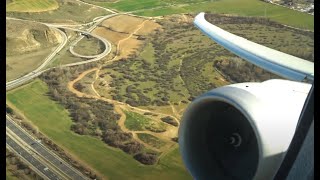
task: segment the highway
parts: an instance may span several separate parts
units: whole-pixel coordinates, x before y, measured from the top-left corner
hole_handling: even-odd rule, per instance
[[[21,85],[26,82],[38,76],[48,69],[44,70],[42,70],[55,56],[66,44],[68,40],[68,39],[65,33],[58,28],[64,29],[68,29],[70,30],[84,33],[96,38],[103,42],[105,46],[105,50],[100,54],[96,56],[92,59],[86,61],[82,61],[75,63],[68,64],[60,66],[61,67],[67,67],[79,65],[89,63],[100,60],[111,52],[111,46],[110,42],[103,38],[97,35],[91,33],[92,30],[96,28],[98,24],[99,24],[104,20],[111,17],[118,15],[119,14],[111,14],[101,18],[101,17],[89,28],[85,31],[68,27],[64,27],[63,25],[57,25],[45,23],[41,23],[52,28],[59,32],[61,34],[63,41],[44,61],[38,68],[31,72],[19,78],[6,83],[6,90],[9,90]],[[77,42],[78,42],[85,36],[80,36],[71,46],[75,46]],[[21,19],[6,17],[6,19],[16,20],[20,20]],[[30,21],[28,20],[22,20],[25,21]],[[36,21],[32,21],[30,22],[34,22]]]
[[[84,175],[74,168],[72,167],[67,163],[50,150],[40,143],[27,132],[20,127],[15,123],[13,121],[9,115],[6,115],[6,126],[11,132],[25,143],[27,148],[33,150],[37,155],[46,161],[50,162],[50,164],[56,168],[61,172],[72,179],[83,180],[87,179]]]
[[[20,157],[38,174],[45,179],[74,179],[79,180],[89,179],[76,169],[63,160],[53,152],[40,143],[31,135],[14,122],[8,114],[6,116],[6,146]],[[89,60],[60,66],[61,67],[75,66],[77,65],[89,63],[100,60],[111,52],[111,44],[105,39],[97,35],[91,34],[91,32],[100,22],[118,14],[113,14],[102,17],[95,18],[95,21],[91,22],[92,26],[86,31],[60,26],[62,25],[56,25],[45,23],[41,23],[61,33],[62,41],[56,49],[50,54],[47,57],[40,66],[33,71],[19,78],[6,83],[6,91],[10,90],[19,86],[40,75],[44,72],[53,68],[44,69],[62,48],[64,48],[68,40],[66,34],[59,29],[67,29],[87,34],[98,39],[104,43],[106,49],[101,54],[94,56],[94,58]],[[75,45],[84,37],[82,36],[72,45]],[[7,19],[18,20],[22,19],[11,18],[7,17]],[[28,19],[23,21],[29,21]]]
[[[50,169],[46,169],[47,167],[41,162],[30,153],[32,152],[30,152],[24,148],[22,146],[12,139],[11,135],[7,135],[6,138],[6,146],[12,151],[16,152],[16,154],[19,154],[19,157],[24,159],[28,164],[32,165],[31,168],[32,169],[38,174],[45,179],[61,179],[59,176]]]
[[[68,39],[65,33],[63,32],[59,29],[55,27],[50,27],[57,31],[61,34],[63,40],[61,44],[50,54],[38,68],[31,72],[19,78],[6,83],[6,90],[8,90],[18,86],[22,84],[27,81],[31,80],[32,78],[36,77],[42,73],[42,71],[41,71],[55,56],[66,44]]]

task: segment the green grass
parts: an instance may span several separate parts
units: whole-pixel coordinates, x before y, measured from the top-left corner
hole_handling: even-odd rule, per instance
[[[166,126],[168,126],[162,122],[158,122],[151,120],[153,119],[148,118],[145,116],[134,112],[126,111],[125,110],[126,118],[125,125],[129,130],[138,131],[149,130],[155,132],[160,131],[162,132],[166,130]]]
[[[158,138],[152,135],[144,133],[139,133],[137,134],[139,138],[140,139],[146,143],[154,147],[159,149],[159,148],[163,147],[166,143],[161,140]]]
[[[11,0],[13,1],[6,5],[6,11],[8,12],[12,11],[21,12],[39,12],[53,10],[58,8],[59,6],[57,1],[53,0]]]
[[[155,58],[154,53],[154,49],[151,43],[148,43],[147,45],[141,53],[140,55],[143,60],[153,65],[154,63]]]
[[[146,1],[142,0],[122,0],[115,3],[104,3],[91,0],[85,0],[105,7],[116,9],[122,11],[136,11],[135,14],[145,16],[159,16],[175,14],[186,13],[193,13],[206,12],[217,13],[230,14],[244,16],[255,16],[264,17],[266,11],[266,17],[270,18],[270,19],[281,23],[299,28],[308,29],[313,31],[314,27],[314,17],[306,13],[299,12],[291,9],[279,6],[264,2],[260,0],[214,0],[216,1],[206,0],[191,1],[184,0],[170,1],[168,0],[164,1],[150,0]]]
[[[165,156],[161,159],[164,161],[157,165],[151,166],[146,166],[142,165],[130,156],[120,150],[109,147],[100,140],[96,138],[88,136],[83,136],[73,133],[70,129],[72,122],[69,116],[69,112],[60,105],[53,101],[47,96],[48,88],[45,83],[39,80],[36,80],[31,83],[21,88],[11,91],[7,93],[7,101],[10,101],[14,105],[35,125],[39,128],[39,130],[51,139],[57,144],[93,168],[101,174],[109,179],[191,179],[191,178],[186,171],[178,154]]]

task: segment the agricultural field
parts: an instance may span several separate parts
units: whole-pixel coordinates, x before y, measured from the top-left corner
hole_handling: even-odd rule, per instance
[[[58,2],[55,0],[10,0],[10,2],[8,3],[6,3],[6,11],[9,12],[41,12],[54,10],[58,8],[59,8]]]
[[[172,151],[161,157],[159,162],[155,165],[149,166],[142,166],[129,155],[117,149],[109,147],[99,139],[88,135],[80,135],[75,133],[70,130],[72,123],[68,111],[64,109],[61,105],[52,100],[47,96],[48,88],[46,84],[39,80],[36,80],[31,83],[20,88],[14,90],[7,93],[7,102],[19,109],[24,116],[43,133],[66,151],[75,157],[91,167],[98,172],[98,174],[105,178],[112,179],[181,179],[191,179],[190,175],[186,171],[182,162],[177,146]]]
[[[95,17],[109,14],[111,13],[101,8],[94,7],[83,3],[80,2],[82,1],[64,0],[56,0],[58,4],[59,8],[53,10],[41,12],[24,12],[8,11],[7,9],[6,16],[9,17],[13,17],[23,19],[34,20],[42,22],[55,23],[65,23],[72,24],[87,23],[92,21]],[[40,0],[36,2],[42,2]]]
[[[141,0],[137,1],[129,0],[121,0],[113,2],[104,2],[97,0],[85,0],[85,1],[109,8],[115,9],[124,12],[132,12],[135,14],[143,16],[162,16],[175,14],[188,13],[211,12],[209,13],[229,14],[242,16],[261,17],[266,17],[274,21],[291,26],[304,29],[308,29],[313,31],[314,27],[314,17],[308,14],[300,12],[287,8],[275,5],[258,0],[190,0],[181,0],[171,1],[167,0],[163,1],[155,0]]]

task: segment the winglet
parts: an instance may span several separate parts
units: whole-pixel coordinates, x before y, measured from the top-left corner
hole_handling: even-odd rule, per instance
[[[194,22],[195,26],[217,43],[224,47],[228,50],[251,63],[252,63],[268,71],[288,79],[298,81],[308,81],[312,83],[314,79],[314,64],[308,61],[285,53],[269,48],[253,42],[241,37],[228,32],[206,21],[205,17],[205,13],[201,12],[195,18]]]

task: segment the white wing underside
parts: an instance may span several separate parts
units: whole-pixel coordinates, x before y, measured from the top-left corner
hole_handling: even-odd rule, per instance
[[[208,22],[204,17],[205,13],[202,12],[197,15],[193,23],[204,33],[216,42],[238,56],[268,71],[278,75],[285,78],[296,81],[308,81],[312,83],[314,79],[314,64],[308,61],[285,53],[269,48],[253,42],[241,37],[228,32]]]

